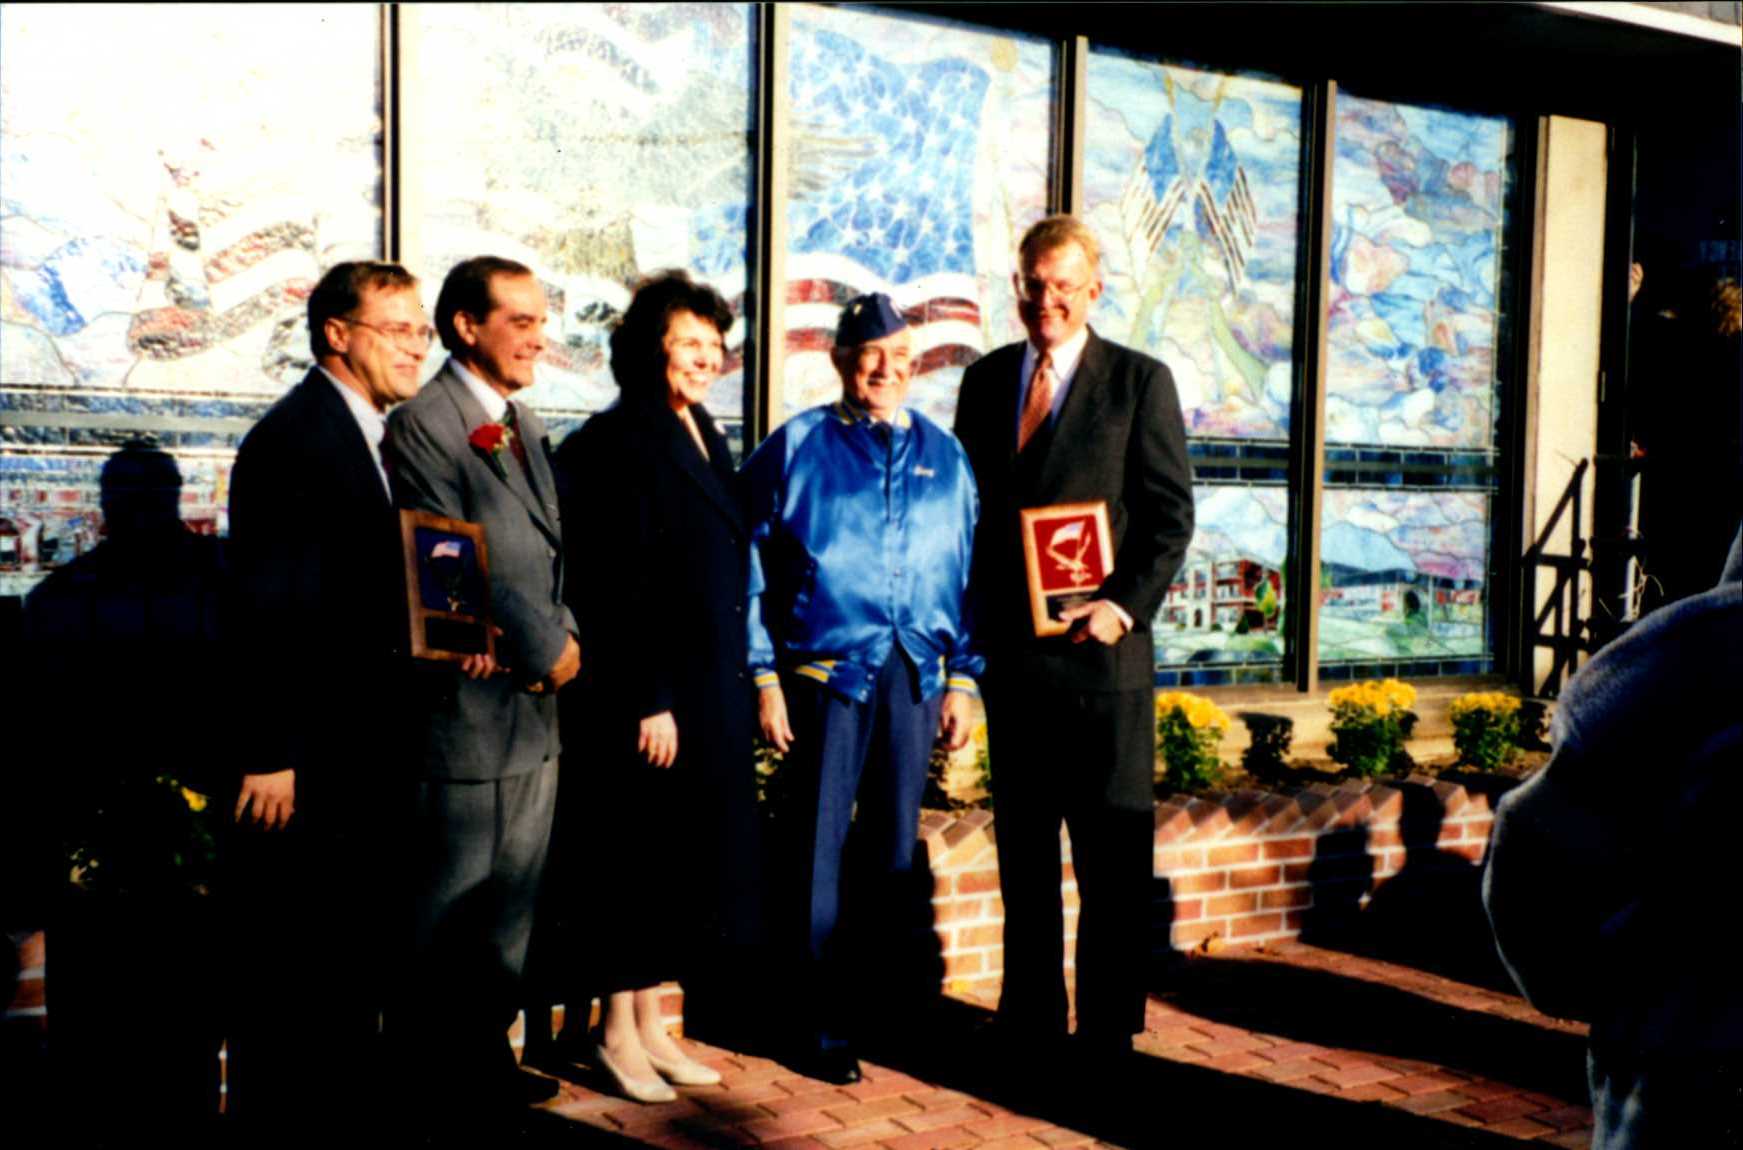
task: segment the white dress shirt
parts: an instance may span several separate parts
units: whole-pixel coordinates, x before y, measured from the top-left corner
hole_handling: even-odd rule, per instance
[[[447,362],[456,375],[483,407],[489,419],[494,422],[503,422],[509,404],[509,400],[476,376],[457,359],[451,358]]]
[[[317,368],[333,385],[346,404],[362,434],[389,498],[392,502],[391,487],[383,461],[381,447],[386,431],[386,416],[355,390],[341,381],[324,367],[317,364]]]

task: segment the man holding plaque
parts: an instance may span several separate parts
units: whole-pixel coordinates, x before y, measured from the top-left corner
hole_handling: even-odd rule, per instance
[[[759,690],[759,723],[766,739],[787,756],[784,771],[793,782],[791,840],[796,964],[790,1058],[795,1070],[839,1085],[859,1080],[849,1005],[870,989],[905,995],[902,908],[916,905],[929,924],[930,877],[912,867],[930,750],[939,734],[953,750],[966,742],[979,659],[970,653],[963,608],[977,507],[973,478],[960,446],[944,429],[904,406],[914,361],[913,335],[886,295],[851,299],[842,310],[831,359],[844,384],[842,401],[802,412],[777,429],[745,463],[752,535],[748,658]],[[853,945],[839,929],[850,821],[857,861]],[[877,973],[855,981],[854,965]]]
[[[1089,229],[1071,216],[1052,216],[1032,226],[1020,244],[1019,311],[1029,339],[988,353],[965,372],[955,425],[978,479],[983,511],[975,546],[973,588],[977,640],[986,657],[985,687],[1005,922],[1000,1027],[1023,1048],[1050,1045],[1067,1033],[1059,829],[1067,826],[1081,902],[1076,956],[1078,1040],[1097,1066],[1130,1052],[1132,1035],[1143,1029],[1152,873],[1154,721],[1151,619],[1186,552],[1193,528],[1192,487],[1181,413],[1170,370],[1155,359],[1102,339],[1087,326],[1087,312],[1102,292],[1098,244]]]
[[[235,997],[229,1045],[227,1112],[256,1138],[304,1131],[362,1112],[373,1070],[384,977],[381,925],[393,895],[384,883],[394,795],[407,732],[403,711],[406,665],[399,530],[380,451],[389,408],[415,394],[431,335],[412,274],[394,263],[346,262],[331,267],[308,296],[307,319],[314,368],[262,417],[241,443],[230,481],[231,542],[239,593],[230,625],[240,651],[251,652],[243,729],[254,734],[232,809],[237,826],[228,851],[230,891],[242,940],[237,967],[249,990]],[[345,938],[351,959],[335,963],[330,941]]]
[[[436,304],[436,326],[451,358],[390,421],[388,457],[399,507],[482,526],[488,557],[488,612],[496,635],[494,669],[480,655],[420,677],[416,704],[420,735],[405,748],[416,779],[409,847],[414,889],[414,951],[403,1013],[389,1024],[419,1061],[437,1105],[494,1110],[554,1094],[555,1082],[518,1073],[506,1034],[517,1010],[535,897],[546,855],[556,795],[558,742],[554,693],[577,674],[580,664],[576,622],[562,600],[563,552],[556,488],[540,419],[513,397],[533,382],[534,363],[545,349],[546,294],[527,266],[495,257],[476,257],[449,272]]]

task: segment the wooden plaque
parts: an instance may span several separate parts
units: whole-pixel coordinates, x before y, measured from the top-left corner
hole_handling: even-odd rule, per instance
[[[410,632],[410,652],[414,658],[457,663],[476,653],[494,656],[494,638],[489,615],[488,551],[483,525],[439,516],[429,512],[402,510],[400,514]]]
[[[1057,617],[1062,610],[1091,601],[1113,570],[1113,548],[1106,502],[1100,501],[1023,509],[1019,512],[1032,619],[1037,637],[1063,635],[1071,628]]]

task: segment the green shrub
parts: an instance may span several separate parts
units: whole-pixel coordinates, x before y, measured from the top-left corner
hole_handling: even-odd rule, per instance
[[[1403,745],[1418,719],[1412,709],[1417,695],[1412,687],[1395,679],[1369,680],[1333,690],[1327,698],[1334,718],[1330,728],[1336,738],[1327,751],[1333,760],[1344,764],[1357,776],[1371,777],[1382,773],[1403,757]]]
[[[1452,702],[1451,713],[1458,762],[1480,770],[1491,771],[1510,765],[1520,754],[1519,741],[1522,726],[1519,699],[1500,692],[1464,694]]]
[[[1229,724],[1228,715],[1208,699],[1182,692],[1164,692],[1157,695],[1155,703],[1158,754],[1160,759],[1156,783],[1173,790],[1187,790],[1214,785],[1223,771],[1218,749]]]

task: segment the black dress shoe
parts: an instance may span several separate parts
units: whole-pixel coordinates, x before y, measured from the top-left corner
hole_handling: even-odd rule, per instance
[[[856,1057],[848,1049],[815,1050],[811,1049],[794,1055],[788,1061],[789,1067],[805,1077],[836,1085],[847,1085],[862,1081],[861,1069]]]

